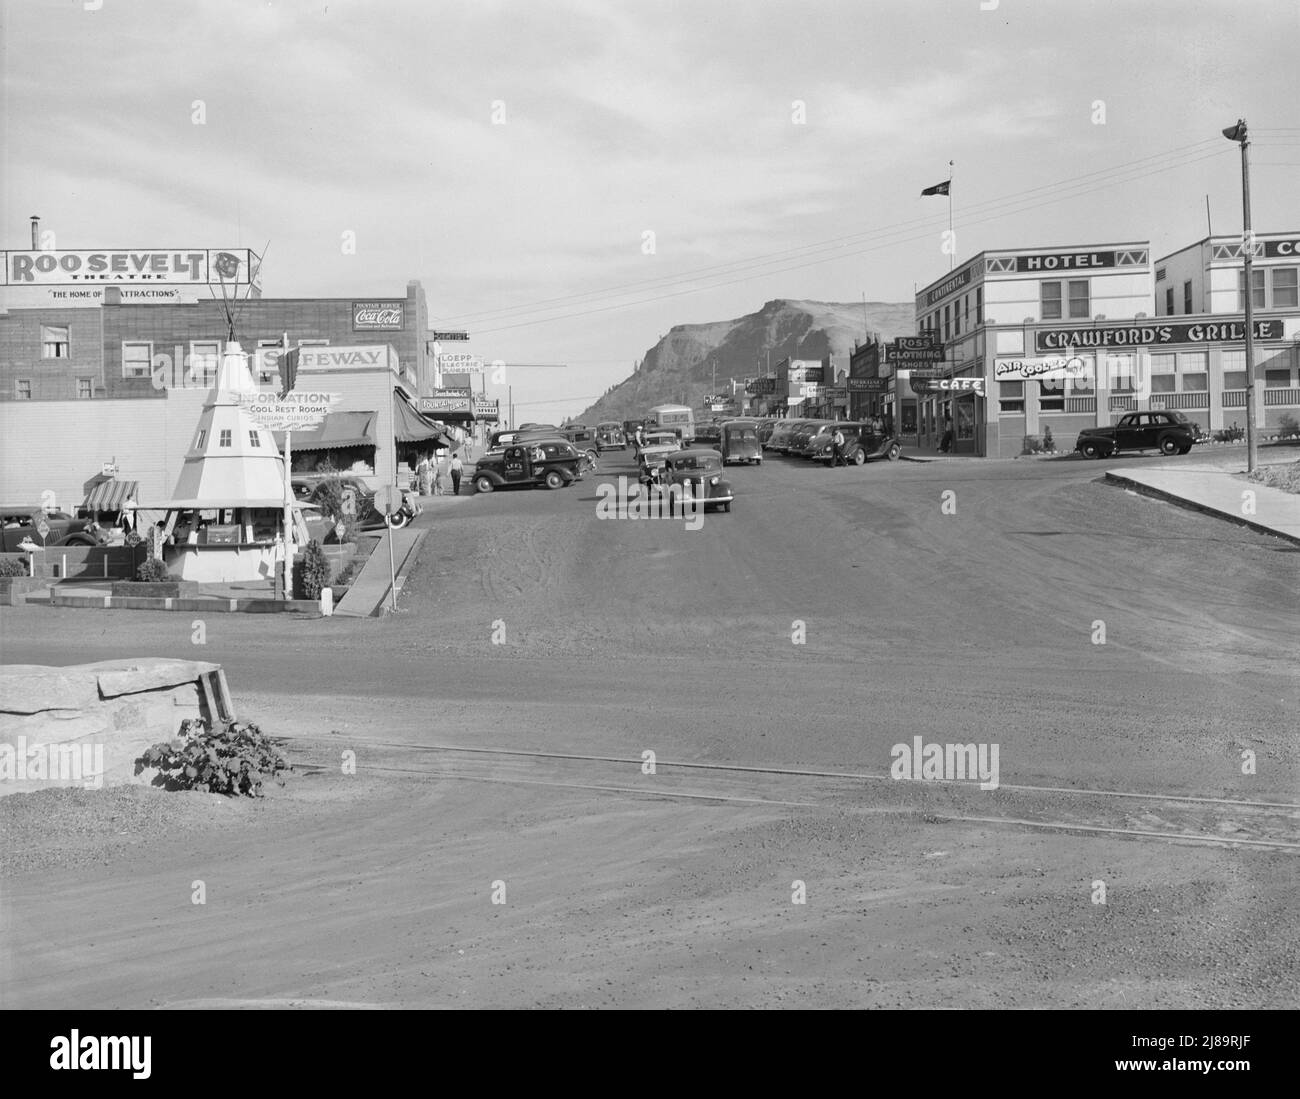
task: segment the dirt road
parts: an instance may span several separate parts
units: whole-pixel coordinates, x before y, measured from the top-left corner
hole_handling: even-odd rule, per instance
[[[948,462],[829,470],[783,461],[735,471],[737,504],[690,531],[678,520],[598,520],[596,486],[492,494],[426,515],[432,535],[394,618],[360,621],[214,615],[197,650],[190,615],[0,609],[5,662],[54,663],[188,651],[225,665],[242,715],[289,736],[305,771],[263,804],[141,790],[20,795],[1,799],[3,1007],[333,1003],[432,1006],[1296,1006],[1300,992],[1296,871],[1300,761],[1295,736],[1299,553],[1295,548],[1096,483],[1095,462]],[[922,741],[999,746],[999,788],[890,781],[892,747]],[[659,760],[849,774],[854,778],[641,766],[647,750]],[[436,745],[541,752],[540,758],[428,750]],[[1234,838],[1234,847],[1127,833]],[[341,774],[343,751],[356,751],[357,775]]]

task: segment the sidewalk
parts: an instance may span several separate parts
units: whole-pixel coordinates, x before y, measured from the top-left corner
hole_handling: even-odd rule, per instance
[[[1260,532],[1273,535],[1300,545],[1300,495],[1265,486],[1237,476],[1240,471],[1207,464],[1195,465],[1178,465],[1163,467],[1137,467],[1106,471],[1105,482],[1126,487],[1137,492],[1240,524]],[[1254,493],[1253,514],[1243,511],[1248,505],[1247,490]]]
[[[406,573],[414,563],[418,555],[418,548],[427,531],[410,526],[397,530],[383,530],[379,542],[333,612],[338,617],[370,617],[383,613],[393,585],[390,581],[389,543],[391,539],[393,566],[396,578],[396,589],[399,593]],[[445,499],[449,504],[453,498],[437,498],[437,504]]]

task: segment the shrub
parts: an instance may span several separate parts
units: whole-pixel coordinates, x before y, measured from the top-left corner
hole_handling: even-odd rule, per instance
[[[169,790],[201,790],[228,795],[263,796],[263,780],[268,776],[284,786],[280,772],[293,769],[273,741],[254,724],[236,722],[217,730],[211,730],[203,719],[187,719],[182,723],[178,738],[151,746],[136,761],[136,774],[153,766],[161,772],[153,783]]]
[[[0,577],[26,577],[28,574],[26,562],[20,558],[10,557],[2,557],[0,561]]]
[[[1029,435],[1025,435],[1023,439],[1022,454],[1036,454],[1042,452],[1044,448],[1043,443],[1035,436]]]
[[[1055,452],[1055,445],[1050,426],[1046,426],[1044,430],[1042,442],[1042,448],[1044,452]]]
[[[170,573],[168,567],[161,559],[151,557],[140,564],[137,570],[137,580],[144,582],[162,582],[170,579]]]
[[[1300,435],[1300,423],[1292,413],[1286,413],[1281,417],[1278,427],[1278,434],[1283,437],[1291,437]]]
[[[330,565],[321,543],[314,538],[304,549],[294,566],[294,587],[300,598],[313,600],[319,598],[323,588],[328,585],[330,577]]]

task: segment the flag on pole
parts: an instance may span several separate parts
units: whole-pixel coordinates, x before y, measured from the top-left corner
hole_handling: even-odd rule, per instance
[[[921,196],[938,195],[949,195],[950,191],[950,179],[922,190]]]

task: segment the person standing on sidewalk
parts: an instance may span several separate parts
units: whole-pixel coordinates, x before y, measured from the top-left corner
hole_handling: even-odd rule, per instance
[[[458,496],[461,482],[463,466],[459,452],[454,452],[451,459],[450,466],[450,474],[452,486],[452,495]]]
[[[847,466],[847,462],[844,455],[844,444],[845,440],[842,431],[837,427],[834,432],[832,439],[832,456],[831,467],[842,466]]]
[[[416,468],[419,495],[424,496],[430,495],[432,490],[432,471],[427,452],[422,454]]]
[[[433,495],[440,496],[444,494],[442,475],[441,461],[439,453],[435,450],[431,465],[433,488]]]

